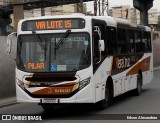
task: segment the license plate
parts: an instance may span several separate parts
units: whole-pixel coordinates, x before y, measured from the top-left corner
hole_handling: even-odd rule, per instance
[[[41,99],[41,103],[58,103],[58,99]]]

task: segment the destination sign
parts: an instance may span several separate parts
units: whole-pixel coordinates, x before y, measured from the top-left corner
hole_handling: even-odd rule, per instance
[[[78,18],[80,19],[53,19],[37,20],[32,20],[26,21],[22,23],[22,31],[28,31],[43,30],[54,30],[69,29],[81,29],[85,27],[85,20]]]

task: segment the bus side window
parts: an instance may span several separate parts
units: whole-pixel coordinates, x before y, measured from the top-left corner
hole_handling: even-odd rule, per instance
[[[108,55],[112,55],[116,54],[117,50],[116,39],[116,28],[115,27],[111,27],[107,26],[106,29],[106,47]]]
[[[126,52],[126,30],[121,28],[118,28],[118,43],[117,41],[118,47],[118,54],[125,54]]]
[[[93,40],[94,38],[94,56],[95,58],[99,58],[99,51],[98,42],[100,39],[98,33],[93,32],[95,33],[92,35],[94,35]]]
[[[99,47],[99,43],[98,45],[100,38],[97,32],[94,32],[93,36],[94,44],[94,55],[95,59],[99,59],[100,58]],[[104,24],[100,24],[98,23],[93,26],[98,26],[100,28],[101,32],[101,40],[104,40],[105,42],[105,25]],[[105,56],[105,52],[102,52],[102,58],[106,57]],[[106,49],[106,48],[105,47],[105,49]]]
[[[142,47],[143,51],[145,51],[146,52],[148,48],[147,44],[148,40],[147,36],[148,38],[147,33],[146,31],[142,31]]]
[[[134,35],[134,31],[130,29],[127,30],[127,35],[126,48],[127,53],[134,53],[135,51],[135,46]]]
[[[134,32],[135,40],[136,53],[138,53],[142,51],[141,42],[141,32],[140,31],[136,31]]]
[[[151,33],[149,32],[147,32],[147,40],[148,38],[147,47],[147,51],[150,52],[152,51],[151,38]]]
[[[103,61],[104,57],[105,59],[106,53],[105,51],[101,52],[101,56],[102,54],[101,58],[102,58],[100,61],[100,55],[99,46],[99,42],[100,38],[98,33],[94,31],[94,29],[92,29],[93,31],[93,57],[94,71],[94,73],[100,64],[97,62],[102,61]],[[98,26],[101,31],[101,40],[104,40],[105,43],[105,31],[106,23],[102,21],[97,21],[97,19],[94,23],[93,21],[93,28],[96,26]]]

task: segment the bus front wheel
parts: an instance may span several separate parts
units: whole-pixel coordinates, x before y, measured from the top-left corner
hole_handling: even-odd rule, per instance
[[[66,106],[64,105],[66,104],[59,104],[55,105],[41,105],[42,109],[46,112],[53,112],[58,109],[60,109]]]
[[[138,96],[141,94],[142,90],[142,77],[140,73],[138,73],[137,78],[137,86],[135,90],[134,89],[134,93],[137,97]]]
[[[41,106],[45,112],[54,112],[55,111],[55,107],[53,106],[45,105],[41,105]]]
[[[97,107],[97,109],[101,110],[105,109],[109,106],[110,98],[110,94],[108,84],[106,84],[105,91],[105,99],[101,100],[101,101],[96,103]]]

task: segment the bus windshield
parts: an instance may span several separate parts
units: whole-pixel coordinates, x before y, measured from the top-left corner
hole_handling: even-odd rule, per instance
[[[18,46],[17,55],[17,68],[24,71],[29,72],[52,72],[71,71],[75,71],[79,70],[84,69],[90,66],[91,62],[91,56],[89,33],[84,33],[80,32],[82,33],[71,33],[66,37],[64,39],[64,37],[65,33],[57,34],[39,34],[24,35],[20,35],[18,38],[18,43],[17,48]],[[63,43],[57,48],[58,43],[63,37]],[[41,40],[41,43],[37,37],[36,36],[38,35]],[[46,46],[43,49],[42,46]]]

